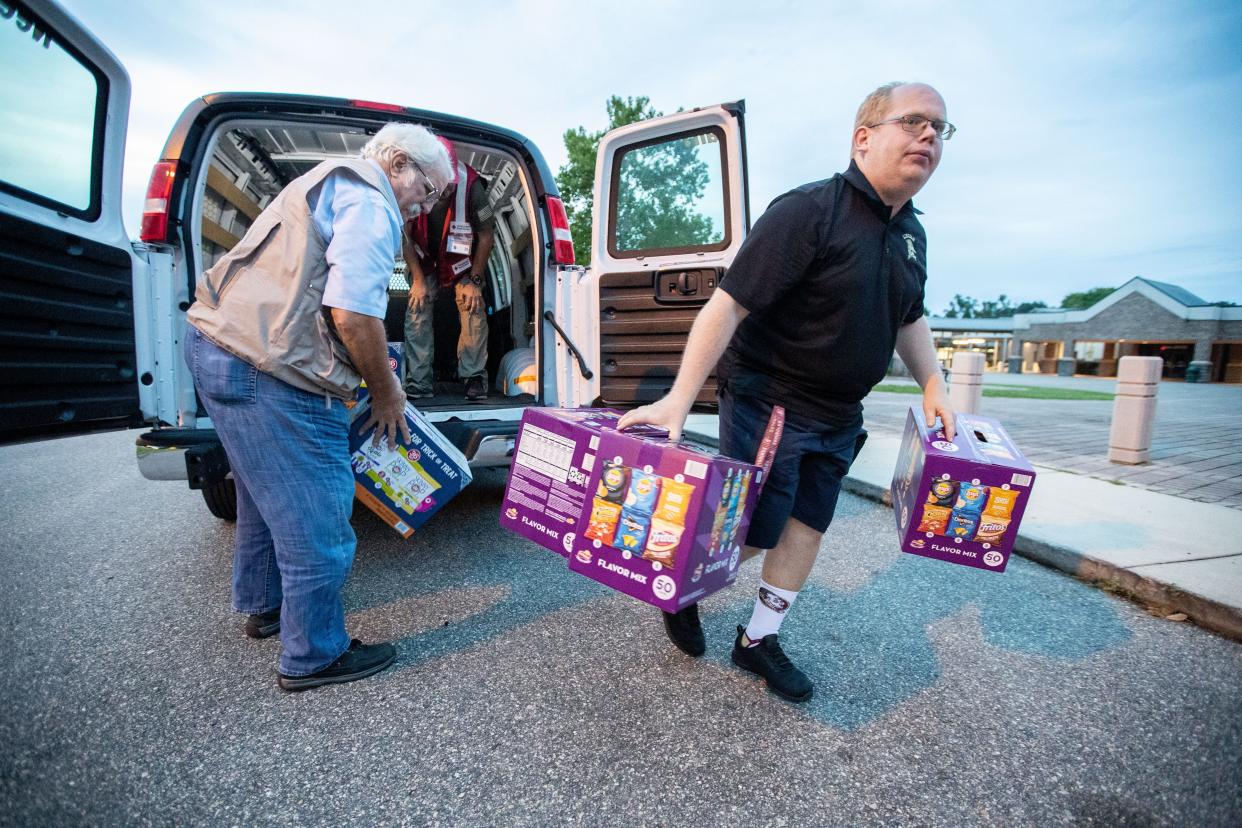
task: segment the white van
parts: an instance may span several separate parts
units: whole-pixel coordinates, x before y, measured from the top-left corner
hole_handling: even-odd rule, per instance
[[[705,107],[613,130],[601,142],[596,171],[591,267],[577,267],[566,214],[551,171],[537,147],[513,130],[440,113],[362,100],[238,92],[207,95],[190,102],[174,127],[151,176],[138,242],[127,238],[121,215],[122,168],[130,91],[128,75],[113,54],[60,7],[45,0],[0,0],[0,108],[0,381],[0,440],[9,441],[111,428],[147,427],[136,443],[139,468],[151,480],[188,480],[217,517],[233,519],[236,505],[228,463],[181,359],[180,341],[198,275],[241,239],[250,223],[283,186],[327,157],[354,156],[369,137],[389,120],[422,123],[453,142],[459,156],[483,176],[497,221],[495,246],[488,266],[490,394],[485,402],[466,402],[458,387],[446,382],[418,406],[477,466],[507,465],[524,407],[630,406],[658,399],[671,387],[693,318],[715,288],[749,228],[742,103]],[[400,342],[408,288],[402,263],[394,262],[387,326],[389,341]],[[517,352],[534,355],[523,383],[498,376],[501,361]],[[450,313],[437,331],[437,354],[454,356],[456,317]],[[708,380],[698,402],[714,405],[715,380]]]

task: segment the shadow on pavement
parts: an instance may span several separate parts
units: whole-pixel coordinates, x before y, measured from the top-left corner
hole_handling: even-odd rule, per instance
[[[788,655],[816,681],[816,694],[804,708],[809,715],[823,722],[849,731],[863,727],[894,707],[935,684],[940,675],[940,666],[928,634],[928,627],[973,605],[979,608],[984,643],[1003,650],[1057,659],[1078,660],[1125,642],[1131,635],[1107,595],[1029,563],[1014,560],[1004,574],[994,574],[905,555],[857,591],[839,592],[811,583],[803,591],[781,635]],[[738,590],[738,600],[703,620],[712,641],[732,642],[737,625],[747,621],[754,599]],[[728,663],[728,646],[713,648],[706,657]]]

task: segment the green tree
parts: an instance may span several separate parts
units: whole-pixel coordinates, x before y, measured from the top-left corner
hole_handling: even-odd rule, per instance
[[[605,129],[595,132],[588,132],[581,126],[566,131],[563,137],[569,161],[558,170],[557,184],[568,215],[577,261],[584,266],[590,264],[593,202],[596,161],[600,139],[606,132],[621,126],[656,117],[662,114],[649,106],[649,98],[642,96],[635,98],[623,98],[614,95],[605,103],[609,122]]]
[[[699,159],[697,147],[701,140],[697,138],[662,143],[628,152],[623,158],[617,208],[618,245],[622,250],[699,244],[712,240],[716,231],[710,218],[699,213],[694,204],[704,195],[709,179],[707,164]],[[605,103],[609,124],[605,130],[590,133],[582,126],[565,131],[564,139],[569,161],[558,170],[557,183],[569,217],[571,233],[579,263],[589,266],[595,171],[600,139],[608,130],[663,115],[650,106],[647,96],[621,98],[614,95]]]
[[[997,300],[984,300],[980,305],[977,315],[978,318],[993,318],[1008,317],[1013,315],[1014,309],[1008,298],[1005,294],[1001,294]]]
[[[1062,300],[1061,305],[1062,309],[1085,309],[1090,307],[1113,292],[1116,288],[1106,287],[1098,287],[1086,291],[1070,293]]]
[[[944,317],[949,318],[973,318],[977,315],[978,301],[970,297],[959,294],[955,294],[949,306],[944,313]]]
[[[1027,313],[1037,308],[1048,307],[1043,301],[1023,302],[1015,306],[1005,294],[1001,294],[996,300],[977,300],[972,297],[956,294],[943,315],[947,318],[984,318],[989,319],[1010,317],[1018,313]]]

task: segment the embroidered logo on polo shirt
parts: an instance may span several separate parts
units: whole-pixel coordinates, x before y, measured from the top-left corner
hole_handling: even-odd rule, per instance
[[[903,239],[905,240],[907,248],[908,260],[912,260],[917,261],[917,258],[915,246],[915,237],[911,234],[903,234]]]

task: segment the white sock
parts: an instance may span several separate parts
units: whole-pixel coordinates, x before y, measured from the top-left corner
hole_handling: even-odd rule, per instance
[[[746,628],[743,644],[748,647],[755,646],[767,635],[778,633],[785,616],[799,593],[774,586],[761,579],[760,586],[750,621]]]

